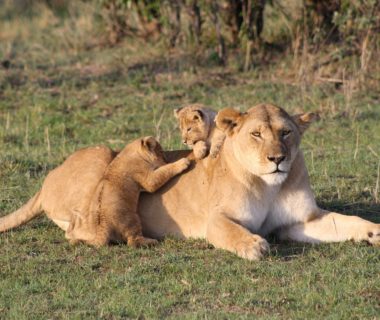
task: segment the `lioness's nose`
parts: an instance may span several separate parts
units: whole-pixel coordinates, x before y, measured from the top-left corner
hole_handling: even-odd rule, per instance
[[[273,162],[277,164],[277,165],[281,163],[286,157],[283,155],[280,155],[276,156],[267,156],[267,158],[268,160]]]

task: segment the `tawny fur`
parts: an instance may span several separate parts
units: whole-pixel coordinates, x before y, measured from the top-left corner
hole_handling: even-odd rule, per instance
[[[194,155],[196,159],[202,159],[207,156],[208,152],[213,159],[218,155],[219,151],[223,144],[225,138],[225,134],[215,126],[215,119],[216,113],[213,109],[208,108],[201,104],[191,104],[174,110],[174,115],[178,120],[182,138],[182,142],[193,148]]]
[[[45,179],[41,188],[26,204],[14,212],[5,216],[0,218],[0,232],[8,230],[19,226],[25,223],[44,212],[52,220],[62,229],[66,231],[69,227],[70,223],[74,217],[87,217],[92,199],[100,180],[103,176],[106,169],[117,154],[105,146],[98,146],[81,149],[75,152],[66,159],[63,164],[59,166],[50,172]]]
[[[380,245],[380,225],[355,216],[348,216],[320,209],[317,205],[312,192],[302,152],[299,147],[302,135],[307,128],[318,117],[311,112],[291,117],[283,109],[267,104],[261,104],[242,113],[232,109],[223,109],[217,114],[216,123],[227,136],[217,158],[207,157],[198,161],[186,172],[173,178],[164,186],[154,193],[141,193],[138,210],[144,235],[155,238],[173,235],[184,238],[204,238],[216,247],[231,251],[244,258],[252,260],[260,259],[270,247],[264,237],[271,232],[277,233],[281,238],[306,242],[366,241],[373,245]],[[83,190],[95,189],[104,173],[106,168],[113,158],[112,153],[108,148],[86,150],[73,155],[55,172],[55,176],[47,177],[39,194],[29,202],[23,210],[28,219],[38,209],[43,208],[51,219],[63,229],[67,229],[73,215],[89,204]],[[186,155],[186,151],[165,153],[166,161],[174,161]],[[0,219],[0,231],[13,224],[6,218]],[[13,225],[25,220],[18,213]],[[276,160],[285,157],[281,162]]]
[[[140,219],[137,213],[137,203],[141,191],[153,192],[162,186],[170,179],[184,170],[189,166],[190,162],[186,157],[168,165],[164,159],[164,154],[159,143],[152,137],[146,137],[135,141],[129,144],[117,155],[105,147],[89,148],[76,152],[59,167],[51,172],[46,179],[42,188],[27,204],[14,213],[0,219],[0,231],[4,231],[26,222],[44,210],[50,218],[66,231],[66,237],[72,242],[82,241],[97,246],[105,245],[112,241],[124,241],[135,247],[155,244],[157,240],[143,237]],[[57,219],[55,209],[57,205],[66,205],[69,213]],[[65,198],[69,200],[59,204],[54,203],[60,196],[63,202]],[[80,160],[89,160],[92,154],[92,162],[80,162]],[[75,178],[76,186],[70,185]],[[92,168],[96,174],[94,178],[91,172]],[[74,205],[73,197],[79,202]],[[71,176],[70,171],[77,174]]]
[[[98,186],[93,201],[95,204],[97,212],[95,216],[97,220],[94,226],[96,231],[94,240],[87,241],[92,245],[99,246],[105,245],[112,241],[125,241],[131,246],[136,247],[153,245],[157,243],[157,240],[144,237],[139,216],[137,212],[138,199],[141,191],[153,192],[165,184],[173,177],[183,171],[189,166],[190,162],[187,158],[180,159],[174,163],[166,164],[161,146],[153,137],[147,137],[131,143],[122,150],[108,166],[103,177]],[[75,235],[73,239],[79,239]]]
[[[169,234],[185,238],[204,238],[216,247],[231,251],[244,258],[254,260],[259,259],[270,248],[264,237],[270,233],[274,232],[284,239],[307,242],[332,242],[352,240],[357,241],[366,241],[374,245],[380,245],[380,225],[354,216],[348,216],[323,210],[318,207],[312,192],[302,152],[299,147],[302,135],[309,125],[319,117],[313,113],[307,113],[291,117],[282,109],[272,105],[262,104],[241,113],[233,109],[222,109],[216,117],[216,123],[226,136],[223,146],[217,158],[208,157],[197,162],[191,170],[175,178],[155,194],[145,194],[140,197],[139,209],[144,231],[148,236],[161,237]]]

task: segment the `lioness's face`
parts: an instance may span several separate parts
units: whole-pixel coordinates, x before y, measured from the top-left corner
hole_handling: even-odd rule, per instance
[[[254,109],[249,110],[243,123],[241,128],[237,133],[234,139],[233,146],[234,152],[239,161],[251,172],[262,177],[268,184],[278,184],[283,182],[286,178],[298,149],[300,141],[300,134],[296,126],[289,116],[277,109],[270,109],[271,112],[266,112],[262,109]]]
[[[268,184],[273,185],[280,184],[285,181],[291,168],[292,163],[298,151],[301,138],[302,130],[295,119],[290,116],[281,108],[270,105],[259,105],[248,110],[246,113],[242,114],[232,109],[226,109],[221,111],[217,117],[217,125],[227,133],[227,139],[230,139],[233,152],[236,158],[244,168],[255,175],[259,176]]]

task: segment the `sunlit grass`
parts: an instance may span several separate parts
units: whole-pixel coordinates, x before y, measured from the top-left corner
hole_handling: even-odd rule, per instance
[[[243,110],[260,102],[276,103],[295,113],[304,110],[319,110],[323,119],[311,127],[304,137],[303,147],[317,200],[323,207],[350,214],[356,214],[380,223],[378,172],[380,149],[380,111],[377,92],[364,90],[349,92],[328,83],[317,83],[302,89],[299,82],[277,76],[283,65],[241,74],[233,68],[195,66],[179,54],[160,55],[162,48],[133,41],[114,48],[97,47],[91,50],[85,50],[87,38],[82,32],[76,39],[62,33],[78,27],[56,25],[48,18],[44,23],[20,26],[20,31],[0,28],[0,37],[5,34],[0,46],[0,61],[9,60],[10,67],[0,67],[0,216],[15,210],[38,190],[46,174],[75,150],[84,146],[102,144],[118,149],[138,136],[156,135],[166,149],[182,148],[173,113],[175,107],[188,102],[202,102],[220,109],[226,106],[236,106]],[[374,319],[379,316],[380,260],[379,249],[353,243],[316,245],[280,243],[271,238],[272,252],[260,262],[247,262],[227,252],[214,249],[203,240],[180,241],[169,237],[154,249],[133,250],[125,246],[114,246],[97,250],[83,245],[69,246],[62,231],[45,218],[40,218],[18,229],[0,235],[0,318],[12,319],[151,318],[264,318],[307,319],[311,318]],[[3,20],[1,26],[13,27],[16,23]],[[70,44],[63,42],[66,36],[74,43]]]

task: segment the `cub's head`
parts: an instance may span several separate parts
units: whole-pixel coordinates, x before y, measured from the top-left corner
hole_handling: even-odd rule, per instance
[[[192,104],[181,108],[174,110],[174,116],[178,119],[183,143],[190,146],[194,145],[197,141],[206,141],[209,136],[214,125],[214,119],[216,115],[216,112],[212,110],[207,108],[201,104]]]
[[[243,113],[230,108],[224,109],[219,112],[215,121],[218,128],[226,133],[226,141],[231,147],[227,152],[232,152],[240,165],[253,174],[261,177],[267,184],[274,185],[283,183],[287,177],[293,161],[297,154],[302,135],[311,123],[319,118],[317,114],[313,113],[307,113],[291,116],[282,109],[273,105],[265,104],[260,104]]]
[[[157,167],[159,167],[166,164],[164,153],[161,146],[157,140],[153,137],[152,136],[148,136],[143,138],[139,139],[140,149],[139,148],[139,153],[143,161],[147,161]]]

